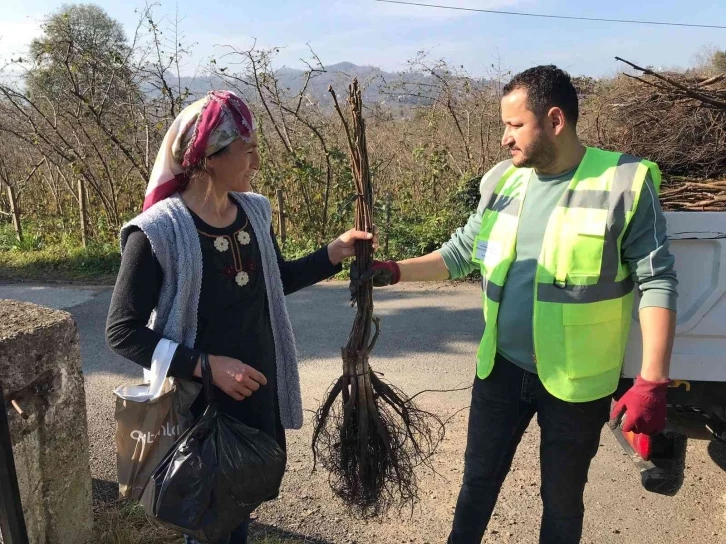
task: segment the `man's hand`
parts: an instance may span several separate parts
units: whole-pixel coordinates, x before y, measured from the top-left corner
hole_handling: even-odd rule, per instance
[[[357,263],[352,263],[350,274],[352,283],[354,282],[357,284],[372,280],[374,287],[382,287],[397,284],[400,280],[401,274],[399,265],[394,261],[374,261],[372,267],[365,272],[361,274],[357,267]]]
[[[356,240],[373,240],[374,248],[377,242],[373,234],[361,231],[357,231],[353,229],[346,232],[327,246],[329,259],[332,265],[337,265],[345,259],[355,255],[355,244]]]
[[[622,397],[616,404],[611,413],[610,428],[615,429],[625,415],[626,416],[622,431],[651,435],[657,434],[665,428],[667,411],[666,399],[669,380],[657,381],[648,381],[638,376],[634,384]]]
[[[250,396],[262,386],[267,384],[266,377],[260,372],[236,359],[223,356],[209,355],[209,361],[212,372],[213,379],[213,383],[226,394],[238,401]],[[201,368],[199,363],[195,372],[196,377],[201,377]]]
[[[354,298],[357,289],[363,282],[372,280],[374,287],[381,287],[395,284],[401,281],[405,282],[422,281],[442,281],[449,279],[450,275],[444,260],[439,252],[434,252],[424,256],[399,262],[391,261],[375,261],[370,269],[361,273],[357,267],[357,263],[352,263],[350,273],[351,280],[350,285],[351,294]]]
[[[358,268],[357,262],[352,262],[350,270],[350,280],[349,289],[351,293],[351,298],[355,300],[356,293],[359,286],[368,281],[372,281],[374,287],[381,287],[396,284],[400,279],[400,269],[398,265],[395,261],[375,261],[369,270],[361,274]]]

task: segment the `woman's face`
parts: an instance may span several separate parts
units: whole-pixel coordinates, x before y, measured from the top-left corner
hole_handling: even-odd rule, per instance
[[[214,182],[225,186],[226,190],[237,192],[248,192],[252,190],[251,182],[260,167],[257,137],[254,133],[249,143],[239,138],[230,143],[221,153],[208,158],[208,170]]]

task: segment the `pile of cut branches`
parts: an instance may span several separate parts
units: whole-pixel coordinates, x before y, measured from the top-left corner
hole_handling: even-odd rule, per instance
[[[665,210],[719,211],[726,209],[726,182],[718,181],[726,179],[726,73],[710,77],[656,72],[616,57],[620,61],[639,71],[642,75],[625,74],[607,89],[602,90],[595,120],[598,146],[648,158],[658,164],[664,173],[661,199]]]
[[[726,181],[702,181],[673,176],[664,178],[660,194],[660,199],[663,209],[669,211],[726,211]]]
[[[342,350],[343,374],[332,386],[316,414],[312,444],[315,464],[319,461],[329,473],[329,480],[334,493],[342,499],[355,515],[367,519],[381,516],[392,506],[413,506],[418,498],[417,478],[414,469],[429,459],[443,437],[444,425],[438,417],[420,409],[400,390],[382,380],[370,367],[369,357],[379,335],[379,320],[373,316],[372,281],[360,281],[352,294],[358,309],[347,344]],[[357,230],[373,232],[373,196],[366,144],[361,95],[357,80],[349,88],[350,125],[341,109],[334,91],[329,89],[345,130],[349,147],[352,171],[357,191],[355,226]],[[355,265],[359,271],[369,270],[373,262],[373,250],[371,241],[357,241],[355,248]]]

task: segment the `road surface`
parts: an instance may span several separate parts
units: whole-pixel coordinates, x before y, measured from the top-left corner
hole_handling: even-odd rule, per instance
[[[462,473],[469,391],[421,396],[423,406],[444,416],[456,413],[447,425],[447,436],[434,463],[437,473],[421,472],[422,500],[413,512],[393,513],[382,523],[354,523],[329,491],[323,471],[313,472],[309,445],[311,413],[341,370],[340,346],[345,343],[354,312],[346,302],[347,285],[330,282],[287,297],[300,355],[306,424],[300,432],[289,432],[289,468],[279,500],[259,509],[259,523],[308,538],[310,542],[392,542],[432,543],[445,542]],[[586,496],[585,543],[665,544],[726,542],[726,454],[726,449],[705,442],[689,441],[685,481],[677,497],[652,496],[641,488],[638,474],[607,429],[603,430],[600,450],[593,464]],[[372,366],[389,380],[410,393],[432,388],[446,389],[470,385],[474,372],[474,355],[481,330],[480,294],[476,285],[407,285],[376,291],[376,312],[382,319],[382,333],[372,357]],[[104,326],[111,294],[111,287],[73,287],[0,284],[0,297],[23,300],[70,311],[78,323],[86,385],[92,472],[96,497],[113,497],[115,472],[113,388],[121,383],[140,379],[140,368],[110,352],[104,342]],[[536,543],[541,506],[539,498],[538,427],[534,422],[523,438],[484,542]]]

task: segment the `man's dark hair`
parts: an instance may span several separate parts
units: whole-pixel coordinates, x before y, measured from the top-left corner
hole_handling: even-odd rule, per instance
[[[527,93],[527,106],[539,118],[545,115],[553,107],[558,107],[563,111],[566,119],[576,125],[578,120],[579,113],[577,92],[571,81],[569,74],[553,65],[543,65],[528,69],[514,76],[511,80],[503,89],[503,95],[505,96],[518,89],[524,89]]]

